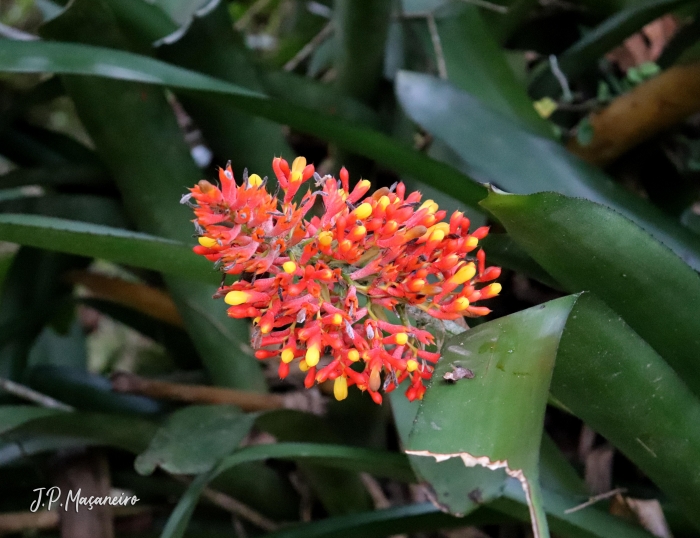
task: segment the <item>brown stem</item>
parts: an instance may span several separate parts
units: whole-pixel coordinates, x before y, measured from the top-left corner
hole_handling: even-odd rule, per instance
[[[285,396],[201,385],[190,385],[160,381],[146,379],[126,372],[118,372],[112,375],[112,389],[117,392],[137,394],[159,399],[167,399],[193,403],[218,404],[226,404],[235,405],[247,412],[279,409],[291,407],[296,407],[289,404]]]

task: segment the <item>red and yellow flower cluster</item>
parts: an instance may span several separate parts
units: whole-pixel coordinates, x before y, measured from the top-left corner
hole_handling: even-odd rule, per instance
[[[215,297],[224,297],[230,317],[254,319],[253,345],[257,359],[280,358],[279,375],[286,378],[293,363],[306,374],[305,386],[334,379],[334,396],[339,400],[346,398],[349,386],[355,385],[381,404],[381,391],[390,392],[406,379],[411,380],[405,395],[411,400],[422,397],[439,353],[428,349],[435,343],[432,334],[411,324],[410,312],[421,311],[441,320],[487,315],[491,310],[473,303],[496,296],[502,288],[498,283],[484,284],[500,276],[500,267],[486,267],[483,249],[470,256],[489,229],[483,226],[469,233],[470,220],[457,210],[445,222],[446,213],[431,200],[422,201],[420,192],[406,193],[403,183],[367,195],[371,182],[361,179],[351,191],[348,172],[342,168],[339,181],[330,176],[320,177],[302,156],[290,165],[279,157],[272,164],[282,196],[269,193],[261,176],[244,174],[243,183],[236,184],[230,165],[219,171],[220,188],[203,179],[182,199],[194,207],[199,244],[193,250],[216,264],[223,273],[241,276],[234,284],[222,286]],[[315,185],[297,203],[293,200],[302,184],[313,178]],[[318,216],[305,218],[320,196],[325,210]]]

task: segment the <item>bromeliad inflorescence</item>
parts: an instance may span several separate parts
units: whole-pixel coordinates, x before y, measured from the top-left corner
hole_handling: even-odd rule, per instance
[[[502,288],[498,283],[485,284],[500,276],[500,267],[486,267],[483,249],[470,256],[489,229],[483,226],[469,233],[470,220],[457,210],[445,223],[446,212],[430,199],[422,202],[419,191],[406,195],[404,183],[381,189],[366,197],[371,182],[362,180],[350,191],[348,171],[341,169],[339,181],[330,176],[320,177],[303,157],[296,158],[290,167],[284,159],[273,158],[272,166],[279,184],[276,195],[267,191],[266,181],[256,174],[244,175],[242,184],[236,184],[230,165],[219,171],[220,188],[203,179],[182,200],[193,207],[199,244],[193,250],[216,264],[222,272],[240,277],[234,284],[222,286],[215,297],[224,297],[231,318],[252,318],[255,327],[252,340],[258,359],[280,358],[279,375],[285,379],[293,363],[306,374],[305,387],[332,379],[337,400],[345,399],[349,385],[368,392],[376,403],[382,403],[381,391],[390,392],[406,379],[411,380],[405,395],[411,400],[422,397],[439,353],[429,349],[435,342],[432,333],[411,323],[411,311],[442,320],[487,315],[491,310],[473,303],[496,296]],[[309,189],[298,204],[293,200],[301,185],[313,177],[317,190]],[[320,196],[325,208],[320,216],[305,218]]]

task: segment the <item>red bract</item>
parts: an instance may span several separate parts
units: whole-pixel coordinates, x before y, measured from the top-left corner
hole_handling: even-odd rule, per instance
[[[306,373],[305,386],[334,379],[334,396],[341,401],[352,384],[369,393],[375,402],[382,403],[381,392],[390,392],[406,379],[410,380],[406,396],[411,400],[422,397],[439,353],[427,350],[435,342],[432,334],[411,324],[409,306],[440,320],[487,315],[491,310],[473,303],[499,295],[500,283],[483,284],[500,276],[500,267],[486,267],[483,249],[471,255],[488,232],[487,226],[469,233],[470,220],[457,210],[445,222],[446,213],[431,200],[421,202],[420,192],[406,194],[403,182],[390,189],[383,188],[366,197],[371,182],[362,179],[350,190],[348,172],[342,168],[339,181],[330,176],[320,177],[302,156],[290,165],[282,158],[274,158],[272,165],[282,193],[280,197],[268,193],[265,181],[255,174],[236,184],[230,165],[219,173],[220,188],[202,179],[183,200],[194,208],[199,245],[193,251],[212,260],[222,272],[243,277],[231,285],[221,287],[217,295],[230,305],[228,313],[233,318],[252,318],[255,326],[253,346],[259,359],[280,358],[279,377],[287,377],[292,363]],[[309,189],[298,204],[292,200],[303,183],[314,177],[317,190]],[[321,216],[305,218],[319,196],[325,208]]]

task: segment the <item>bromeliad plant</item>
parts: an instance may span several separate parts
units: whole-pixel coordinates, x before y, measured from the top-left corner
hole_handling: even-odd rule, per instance
[[[279,377],[286,378],[294,361],[305,375],[306,388],[333,379],[335,399],[346,399],[349,385],[368,392],[375,403],[382,403],[381,390],[389,394],[408,378],[407,399],[422,399],[440,352],[428,349],[436,343],[433,335],[416,324],[416,319],[450,320],[487,315],[491,310],[473,303],[496,296],[502,288],[498,283],[485,284],[499,277],[500,267],[487,267],[484,249],[475,250],[488,232],[488,226],[469,232],[470,220],[458,210],[445,222],[446,213],[432,200],[421,201],[420,192],[407,193],[403,182],[367,195],[371,182],[362,179],[351,189],[347,169],[340,170],[340,181],[329,175],[322,177],[300,156],[290,166],[283,158],[274,158],[272,166],[279,185],[273,195],[267,189],[267,178],[245,172],[241,184],[236,184],[230,164],[219,172],[220,188],[203,179],[182,200],[194,208],[196,233],[200,244],[193,251],[211,260],[222,273],[240,277],[231,285],[222,284],[216,295],[230,305],[229,317],[254,319],[252,342],[257,359],[280,358]],[[302,184],[313,178],[317,190],[308,190],[297,204],[295,198]],[[323,214],[306,219],[320,196],[323,204]],[[320,360],[326,349],[331,356],[330,362]]]

